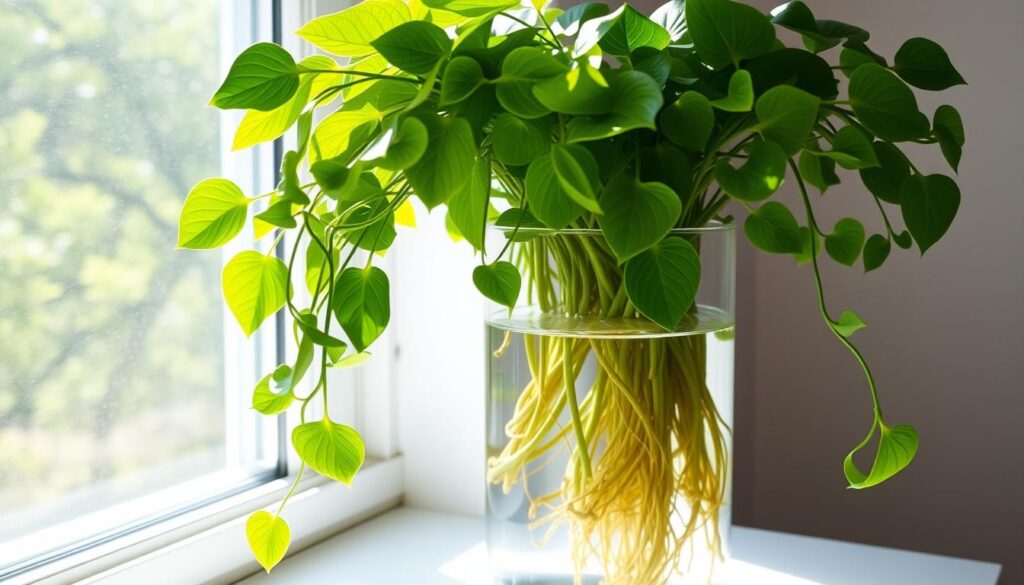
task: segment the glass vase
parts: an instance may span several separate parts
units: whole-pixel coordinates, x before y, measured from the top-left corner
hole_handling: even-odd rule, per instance
[[[716,583],[728,551],[732,465],[735,236],[732,225],[714,225],[702,228],[674,230],[669,237],[685,238],[699,250],[703,270],[696,300],[674,331],[667,331],[637,313],[626,297],[622,270],[599,230],[496,229],[488,236],[492,243],[515,239],[510,251],[524,278],[519,300],[514,309],[494,305],[487,311],[487,542],[494,582],[502,585]]]

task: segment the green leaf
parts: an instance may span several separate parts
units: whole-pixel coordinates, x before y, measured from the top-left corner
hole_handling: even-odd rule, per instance
[[[495,226],[510,229],[502,231],[506,239],[511,239],[516,242],[524,242],[532,239],[537,236],[532,230],[546,229],[546,226],[538,220],[528,211],[518,208],[513,207],[501,213],[499,217],[495,220]],[[514,236],[512,235],[517,226],[521,231],[516,231]]]
[[[685,4],[684,0],[669,0],[653,12],[650,19],[667,31],[672,42],[677,42],[681,40],[687,31],[687,27],[685,13]]]
[[[573,68],[563,73],[537,82],[533,87],[533,94],[547,110],[571,115],[593,115],[604,114],[614,111],[611,85],[602,72],[584,62],[577,62]]]
[[[950,105],[941,105],[935,112],[933,123],[933,131],[937,138],[944,157],[953,170],[957,173],[962,155],[962,150],[965,143],[965,135],[962,120],[958,111]]]
[[[272,204],[264,211],[256,215],[254,219],[269,225],[286,229],[291,229],[297,227],[297,222],[292,214],[293,212],[293,203],[287,200],[278,200]]]
[[[802,265],[812,261],[812,254],[819,254],[822,248],[819,236],[815,232],[812,237],[812,232],[809,227],[802,226],[799,228],[801,241],[801,251],[793,255],[798,264]]]
[[[816,121],[820,102],[819,98],[796,88],[784,85],[772,88],[763,94],[757,101],[755,107],[758,123],[755,127],[767,138],[779,144],[788,155],[794,154],[801,149]]]
[[[643,47],[651,47],[658,50],[663,49],[672,41],[668,32],[649,18],[626,3],[612,13],[604,16],[588,20],[582,24],[574,46],[573,55],[577,58],[585,55],[596,45],[609,54],[619,57],[628,57],[637,49]]]
[[[341,160],[335,159],[320,160],[310,166],[310,172],[313,176],[317,184],[326,194],[335,199],[339,198],[346,188],[352,186],[353,181],[358,179],[357,173],[353,173],[351,169]]]
[[[386,170],[395,171],[407,169],[420,160],[428,147],[429,138],[426,126],[417,118],[409,116],[397,121],[374,142],[362,157],[370,164]]]
[[[300,86],[293,96],[286,102],[270,111],[248,110],[238,125],[233,139],[232,150],[241,150],[263,142],[275,139],[292,127],[299,118],[310,99],[316,97],[333,82],[330,74],[305,73],[300,76]],[[316,55],[302,60],[299,64],[299,68],[320,69],[337,69],[336,63],[326,56]]]
[[[827,20],[816,20],[808,7],[802,1],[795,0],[772,10],[772,22],[801,34],[807,47],[815,53],[824,51],[837,45],[845,39],[851,39],[863,42],[869,39],[867,31],[849,24]]]
[[[330,368],[341,369],[350,369],[358,367],[368,362],[373,355],[368,352],[361,352],[348,355],[348,356],[338,359],[330,364]]]
[[[679,196],[667,186],[658,182],[639,182],[631,172],[625,171],[610,179],[599,200],[605,214],[599,218],[599,224],[608,243],[620,263],[625,261],[650,248],[663,239],[677,222],[682,210]]]
[[[856,69],[862,65],[867,64],[879,64],[884,66],[886,63],[879,63],[870,55],[860,51],[848,48],[843,48],[840,54],[840,67],[844,75],[849,78]]]
[[[701,277],[701,266],[699,254],[691,243],[681,238],[669,237],[630,259],[625,265],[624,280],[628,296],[639,312],[668,331],[674,331],[683,316],[695,300]]]
[[[520,47],[510,52],[503,61],[501,74],[495,85],[496,96],[501,106],[518,117],[528,119],[541,117],[550,114],[551,110],[544,105],[534,96],[533,87],[535,83],[567,73],[568,67],[541,49],[534,47]]]
[[[672,68],[672,60],[666,50],[658,50],[648,47],[642,47],[631,55],[632,66],[634,70],[645,73],[651,77],[657,84],[660,87],[664,86],[671,74]]]
[[[186,197],[179,219],[178,248],[209,249],[224,245],[236,236],[245,225],[249,201],[238,186],[226,179],[206,179],[196,184]]]
[[[338,277],[332,302],[332,308],[339,323],[357,352],[362,352],[377,339],[387,326],[390,316],[389,282],[386,274],[379,268],[371,266],[365,269],[354,267],[347,268]]]
[[[881,166],[870,139],[860,130],[851,126],[847,126],[840,129],[833,137],[831,150],[825,151],[816,151],[814,153],[834,160],[842,167],[848,169],[860,169]]]
[[[340,109],[330,114],[319,123],[312,135],[310,159],[311,162],[335,158],[344,164],[352,160],[372,136],[383,116],[382,112],[373,105],[365,102],[357,106],[355,100],[351,100]]]
[[[905,141],[927,137],[930,132],[930,124],[927,118],[919,111],[913,91],[893,73],[875,63],[859,66],[850,77],[849,94],[851,106],[862,124],[880,139],[893,142]]]
[[[479,291],[487,298],[510,309],[514,306],[519,296],[521,285],[521,277],[517,268],[511,263],[504,261],[498,261],[493,264],[476,266],[472,276],[474,284]]]
[[[465,56],[459,56],[450,60],[444,70],[442,80],[440,97],[438,106],[446,106],[460,102],[470,96],[486,81],[481,66],[475,59]]]
[[[867,326],[860,317],[854,312],[849,310],[844,310],[834,325],[835,330],[844,337],[850,337],[857,331]]]
[[[563,188],[555,172],[550,154],[545,154],[535,159],[528,168],[525,181],[526,197],[532,215],[549,227],[557,229],[564,228],[582,213],[583,209]]]
[[[782,48],[744,62],[743,66],[751,75],[755,94],[762,94],[773,87],[781,85],[790,85],[823,99],[832,99],[838,95],[838,82],[833,73],[830,64],[819,56],[799,49],[791,48]]]
[[[869,272],[878,268],[883,264],[889,255],[891,250],[891,244],[889,240],[885,235],[875,234],[868,238],[865,244],[863,254],[863,263],[865,272]]]
[[[877,419],[869,435],[869,440],[874,434],[876,426],[880,429],[878,449],[872,466],[868,474],[864,475],[857,467],[853,459],[854,455],[868,444],[866,439],[848,454],[844,462],[844,473],[852,489],[863,489],[877,485],[890,478],[909,465],[917,453],[919,442],[919,435],[913,427],[908,425],[898,425],[890,428]]]
[[[660,116],[659,127],[662,133],[674,143],[681,147],[702,153],[714,128],[715,118],[710,101],[702,94],[695,91],[686,91],[671,105],[663,110]]]
[[[550,134],[550,126],[547,120],[528,120],[519,118],[512,114],[506,112],[498,115],[494,120],[491,134],[493,151],[496,158],[505,165],[514,166],[527,165],[536,158],[548,152],[551,139]]]
[[[555,175],[563,190],[567,195],[586,210],[596,214],[602,213],[596,197],[596,192],[599,186],[599,172],[598,165],[592,154],[584,147],[576,145],[553,144],[550,150],[551,162]]]
[[[838,176],[835,172],[835,161],[829,158],[816,155],[805,149],[800,154],[798,167],[801,176],[805,181],[818,189],[823,195],[829,187],[840,184],[840,180]]]
[[[246,523],[246,537],[250,548],[255,558],[267,573],[283,559],[289,546],[291,537],[289,528],[286,522],[278,516],[264,510],[260,510],[250,515]]]
[[[727,96],[710,102],[712,106],[721,110],[731,112],[749,112],[752,108],[754,104],[754,93],[753,84],[750,73],[742,68],[734,72],[730,79]]]
[[[443,29],[431,23],[423,21],[412,21],[401,24],[390,30],[371,42],[372,47],[393,65],[406,72],[421,75],[429,74],[451,51],[452,42]]]
[[[940,45],[926,38],[917,37],[908,40],[900,48],[895,55],[893,69],[898,75],[911,85],[922,89],[936,91],[944,90],[957,85],[966,85],[966,81],[952,65],[946,52]]]
[[[731,64],[738,66],[739,62],[768,52],[773,48],[776,39],[774,28],[769,20],[755,8],[728,0],[687,0],[685,8],[685,19],[697,53],[705,63],[715,68]]]
[[[448,203],[449,216],[459,232],[477,250],[482,250],[484,245],[484,232],[486,228],[486,211],[490,197],[491,177],[490,166],[485,159],[479,158],[473,165],[470,178],[460,191],[453,195]]]
[[[253,45],[241,53],[233,63],[223,83],[211,99],[210,105],[223,109],[252,109],[264,111],[272,110],[286,103],[298,90],[300,82],[299,69],[290,54],[278,45],[264,42]]]
[[[417,163],[406,170],[406,175],[415,192],[429,209],[441,204],[463,187],[469,177],[468,169],[470,169],[476,156],[477,150],[470,124],[462,118],[449,118],[431,117],[423,119],[427,126],[429,141],[429,146]]]
[[[399,25],[409,21],[411,17],[408,7],[400,0],[364,0],[340,12],[313,19],[300,28],[295,34],[325,51],[336,55],[355,58],[371,55],[375,52],[371,42]]]
[[[901,191],[904,183],[911,176],[911,169],[907,160],[897,146],[890,143],[875,141],[872,146],[880,166],[873,168],[867,168],[860,170],[860,176],[864,185],[874,196],[883,201],[894,204],[899,204],[902,198]]]
[[[865,237],[865,231],[862,224],[858,220],[850,218],[843,218],[836,223],[831,233],[825,236],[825,250],[835,261],[851,267],[859,257],[864,245]]]
[[[784,204],[777,202],[767,202],[753,213],[749,215],[744,224],[744,230],[749,240],[757,248],[768,253],[793,254],[800,254],[803,248],[800,228],[792,214]]]
[[[775,142],[760,140],[751,144],[747,150],[748,158],[739,169],[733,168],[727,159],[719,159],[715,168],[715,180],[729,196],[744,201],[760,201],[772,195],[782,183],[786,172],[787,158],[785,153]]]
[[[439,9],[459,14],[464,16],[475,17],[484,16],[519,4],[519,0],[422,0],[423,4],[431,8]]]
[[[334,423],[325,416],[322,420],[299,425],[292,431],[292,443],[297,454],[304,463],[319,474],[334,480],[350,485],[353,478],[363,464],[365,456],[365,447],[361,437],[356,430],[348,426]]]
[[[287,267],[280,259],[253,250],[241,252],[233,257],[225,266],[222,276],[222,284],[224,299],[247,337],[257,330],[264,320],[283,307],[290,294]]]
[[[395,219],[393,210],[389,210],[391,204],[383,195],[359,206],[348,218],[348,222],[360,224],[371,222],[358,228],[346,231],[344,235],[345,239],[362,249],[373,252],[383,251],[389,249],[396,237]]]
[[[959,207],[961,196],[958,186],[950,177],[937,174],[925,176],[915,174],[905,181],[902,188],[902,200],[901,205],[904,222],[920,249],[922,255],[945,234],[955,217]]]
[[[689,197],[694,197],[698,195],[692,192],[693,170],[693,164],[689,157],[680,149],[670,144],[663,143],[656,147],[650,147],[642,149],[639,154],[640,180],[646,182],[652,181],[662,183],[674,191],[681,200],[685,209]]]
[[[610,75],[611,91],[607,103],[610,107],[609,113],[602,115],[586,115],[573,117],[567,124],[567,132],[568,142],[572,143],[597,140],[617,135],[632,129],[643,128],[655,129],[657,116],[663,104],[663,97],[659,86],[649,75],[636,71],[619,71],[614,75]]]
[[[286,411],[294,400],[294,395],[291,389],[292,370],[290,366],[281,365],[272,373],[262,378],[257,384],[254,390],[252,401],[253,408],[262,414],[273,415]],[[271,389],[271,382],[275,384]]]
[[[893,235],[893,240],[900,248],[905,249],[910,249],[913,245],[913,239],[909,231],[905,230],[904,231]]]

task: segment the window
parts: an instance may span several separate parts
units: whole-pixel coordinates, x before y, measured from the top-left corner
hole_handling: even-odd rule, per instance
[[[0,0],[0,259],[0,580],[220,497],[274,479],[284,472],[278,449],[283,424],[250,413],[248,392],[260,371],[276,362],[279,348],[273,333],[252,343],[243,340],[220,301],[220,262],[216,255],[175,251],[177,211],[191,184],[203,176],[250,174],[252,192],[267,185],[269,147],[248,158],[223,159],[233,123],[221,125],[216,110],[202,108],[222,74],[215,54],[230,58],[269,24],[270,2],[191,0]]]

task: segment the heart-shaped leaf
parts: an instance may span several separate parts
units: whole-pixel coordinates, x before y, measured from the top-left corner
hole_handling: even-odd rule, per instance
[[[870,139],[860,130],[851,126],[842,127],[833,137],[831,149],[826,151],[818,151],[814,153],[833,159],[842,167],[848,169],[859,169],[881,166]]]
[[[663,104],[663,98],[660,86],[648,75],[638,71],[621,71],[609,76],[611,91],[605,102],[610,108],[609,114],[577,116],[571,119],[567,125],[568,142],[574,143],[608,138],[636,128],[656,129],[655,120]]]
[[[536,83],[565,74],[568,67],[547,53],[536,47],[521,47],[513,50],[505,58],[502,64],[501,76],[495,83],[495,94],[502,107],[520,118],[532,119],[548,115],[552,110],[543,104],[534,96],[533,87]]]
[[[235,59],[223,83],[211,99],[210,105],[223,109],[252,109],[264,111],[272,110],[286,103],[298,90],[300,82],[299,69],[290,54],[279,45],[264,42],[255,44],[245,50]]]
[[[459,56],[450,60],[445,68],[442,78],[441,91],[438,105],[447,106],[460,102],[474,93],[485,81],[483,71],[480,65],[475,59],[465,56]]]
[[[890,478],[909,465],[915,456],[919,445],[919,435],[911,425],[898,425],[890,428],[877,419],[867,439],[849,453],[844,462],[844,473],[851,489],[863,489],[877,485]],[[863,448],[874,434],[876,426],[879,430],[879,440],[878,447],[872,467],[867,475],[860,471],[853,460],[854,455]]]
[[[944,175],[933,174],[928,176],[914,175],[905,181],[902,190],[902,200],[901,205],[904,222],[920,249],[922,255],[945,234],[954,219],[960,204],[961,194],[955,181]]]
[[[685,19],[697,53],[705,63],[715,68],[731,64],[738,66],[740,61],[766,53],[772,49],[776,39],[775,30],[771,22],[754,7],[727,0],[687,0],[685,7]]]
[[[269,415],[278,414],[288,409],[294,399],[294,395],[292,391],[292,368],[287,365],[281,365],[272,373],[262,378],[257,384],[253,393],[252,404],[253,408],[262,414]]]
[[[624,279],[628,297],[642,314],[668,331],[674,331],[685,313],[693,303],[699,287],[701,272],[700,257],[693,245],[681,238],[669,237],[630,259],[625,264]]]
[[[239,187],[227,179],[206,179],[196,184],[189,193],[183,205],[179,221],[178,238],[178,246],[182,248],[199,249],[209,249],[224,245],[236,236],[244,227],[250,200],[246,198]]]
[[[599,172],[598,165],[592,154],[584,147],[576,145],[553,144],[550,153],[552,167],[563,191],[578,204],[592,213],[601,214],[602,212],[596,198],[596,190],[599,184]]]
[[[429,209],[441,204],[462,188],[469,178],[467,170],[471,168],[477,154],[477,150],[470,124],[464,118],[446,118],[430,117],[423,120],[426,124],[429,138],[429,146],[417,163],[406,170],[406,176],[416,193]]]
[[[410,116],[393,123],[368,149],[361,158],[368,164],[392,171],[404,170],[410,167],[420,160],[427,149],[429,140],[427,128],[418,118]]]
[[[817,119],[820,98],[791,86],[781,85],[768,90],[757,101],[755,107],[758,122],[755,128],[767,138],[779,144],[787,155],[793,155],[801,149]]]
[[[479,265],[474,269],[472,277],[475,287],[487,298],[510,309],[514,307],[519,295],[521,287],[521,277],[517,268],[511,263],[504,261],[499,261],[492,264]]]
[[[461,235],[477,250],[483,250],[486,224],[486,211],[490,198],[491,176],[490,167],[486,159],[478,158],[473,165],[470,178],[460,191],[453,195],[448,204],[449,216]]]
[[[660,115],[659,128],[666,137],[680,147],[699,152],[703,151],[714,128],[715,116],[709,100],[702,94],[696,91],[686,91],[671,105],[665,108]]]
[[[886,235],[876,234],[868,238],[864,246],[863,257],[864,271],[869,272],[878,268],[883,264],[889,255],[891,250],[891,243]]]
[[[845,310],[834,324],[835,330],[844,337],[850,337],[857,331],[867,326],[860,317],[854,312],[849,310]]]
[[[725,192],[732,197],[744,201],[760,201],[772,195],[782,183],[786,172],[787,158],[785,153],[778,145],[771,141],[760,140],[751,144],[747,151],[747,159],[740,168],[733,168],[726,159],[720,159],[715,168],[715,179]]]
[[[364,351],[385,330],[390,318],[389,282],[386,273],[378,267],[361,268],[351,267],[343,271],[336,281],[332,306],[335,316],[358,353]]]
[[[814,154],[809,149],[801,150],[798,166],[800,174],[804,181],[819,189],[823,195],[829,187],[840,184],[840,180],[835,171],[836,164],[832,159]]]
[[[809,8],[799,0],[795,0],[771,10],[772,22],[801,34],[805,44],[810,50],[816,53],[824,51],[837,45],[847,39],[863,42],[868,40],[869,36],[868,32],[858,27],[836,21],[815,19]]]
[[[544,120],[529,120],[520,118],[506,112],[496,116],[493,122],[491,136],[494,155],[501,162],[510,166],[517,166],[526,165],[549,150],[550,140],[550,124]]]
[[[966,84],[966,82],[957,70],[953,67],[945,50],[935,42],[925,38],[917,37],[908,40],[901,46],[894,57],[893,70],[908,83],[921,89],[939,91],[958,85]]]
[[[235,256],[226,264],[222,274],[223,296],[231,311],[247,336],[255,332],[266,318],[272,315],[282,308],[289,297],[288,270],[284,263],[276,257],[250,250],[241,252]]]
[[[880,166],[860,170],[860,176],[863,183],[872,194],[882,201],[894,204],[899,204],[902,198],[901,191],[904,183],[911,176],[911,169],[907,160],[898,147],[890,143],[875,141],[872,146]]]
[[[349,426],[334,423],[326,417],[319,421],[299,425],[292,431],[292,444],[301,460],[314,471],[328,478],[350,485],[353,478],[363,464],[365,456],[365,447],[362,439],[357,431]]]
[[[576,62],[574,67],[562,73],[537,82],[533,87],[533,94],[547,110],[576,116],[605,114],[614,111],[611,83],[603,73],[585,62]]]
[[[756,211],[748,216],[744,225],[744,230],[749,240],[757,248],[768,253],[799,254],[803,248],[800,228],[792,214],[784,204],[772,201],[764,204]]]
[[[825,235],[825,247],[828,254],[837,262],[850,266],[854,264],[859,257],[864,245],[865,233],[863,226],[858,220],[851,218],[843,218],[836,223],[831,234]]]
[[[599,220],[602,231],[619,262],[624,262],[661,241],[677,222],[681,212],[681,203],[678,195],[663,183],[638,181],[631,172],[623,172],[612,178],[603,191],[600,201],[604,214]]]
[[[375,52],[371,42],[399,25],[409,21],[411,17],[409,9],[402,0],[364,0],[347,9],[311,20],[295,32],[298,36],[327,52],[340,56],[356,58],[369,55]]]
[[[564,228],[584,210],[563,188],[555,172],[551,157],[548,153],[535,159],[529,166],[526,176],[526,196],[532,215],[549,227],[557,229]]]
[[[254,556],[267,573],[282,560],[286,553],[290,543],[290,530],[286,522],[278,516],[264,510],[260,510],[252,514],[246,522],[246,537],[250,548]]]
[[[794,48],[782,48],[742,63],[744,68],[750,73],[755,94],[761,94],[774,87],[781,85],[790,85],[823,99],[832,99],[838,95],[838,82],[833,73],[830,64],[822,58],[812,53]]]
[[[965,141],[965,134],[962,120],[959,113],[954,107],[947,105],[941,105],[935,112],[933,123],[933,130],[938,140],[942,153],[951,167],[956,172],[959,166]]]
[[[619,57],[628,57],[639,48],[650,47],[659,50],[664,48],[672,41],[666,30],[626,3],[612,13],[604,16],[588,20],[581,25],[572,54],[578,58],[586,54],[596,45],[609,54]]]
[[[754,90],[751,75],[747,70],[739,69],[734,72],[730,79],[727,96],[710,102],[712,106],[721,110],[731,112],[747,112],[751,110],[754,104]]]
[[[851,76],[848,90],[851,106],[862,124],[878,137],[884,140],[894,142],[906,141],[926,137],[930,132],[930,122],[918,109],[917,102],[912,90],[892,72],[876,64],[866,64],[857,68]]]
[[[371,46],[391,64],[406,72],[421,75],[426,75],[432,72],[441,60],[447,56],[451,49],[453,43],[443,29],[434,24],[424,21],[411,21],[399,25],[370,42]]]

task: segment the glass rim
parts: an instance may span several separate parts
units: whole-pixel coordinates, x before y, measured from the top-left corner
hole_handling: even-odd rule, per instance
[[[542,236],[567,235],[596,236],[604,235],[600,228],[556,228],[529,226],[519,226],[518,234]],[[715,233],[730,233],[735,231],[735,222],[725,223],[718,221],[713,221],[703,226],[695,227],[672,228],[665,234],[679,236]],[[498,225],[491,222],[488,227],[506,234],[516,231],[516,226]]]

